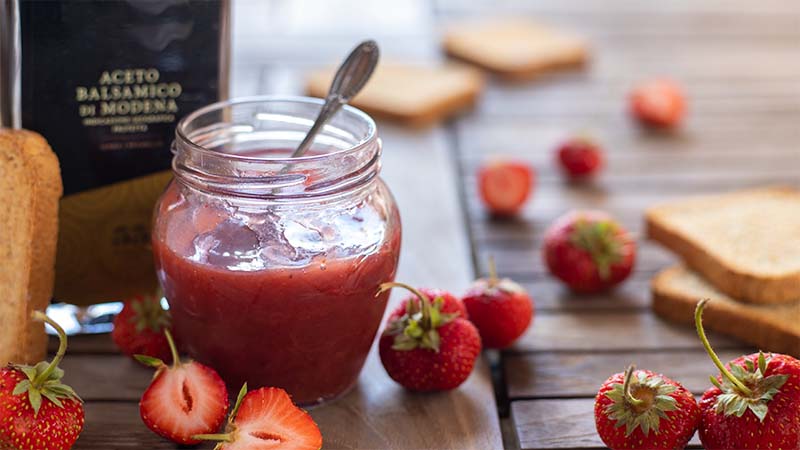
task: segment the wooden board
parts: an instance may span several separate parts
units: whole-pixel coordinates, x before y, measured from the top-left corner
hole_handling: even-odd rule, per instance
[[[527,15],[575,30],[587,36],[593,47],[592,63],[583,70],[553,72],[527,84],[513,84],[492,80],[477,112],[452,126],[476,271],[485,275],[488,255],[494,256],[500,274],[520,280],[538,304],[533,326],[514,347],[502,353],[496,375],[501,415],[508,413],[514,433],[505,440],[520,449],[603,448],[593,422],[593,399],[598,387],[607,377],[633,362],[683,382],[696,395],[709,387],[708,375],[715,373],[692,328],[664,323],[650,312],[649,280],[655,272],[678,260],[667,251],[642,239],[644,209],[659,202],[695,194],[712,193],[768,184],[800,185],[800,159],[798,151],[800,102],[800,4],[786,0],[770,0],[757,6],[745,1],[685,0],[658,3],[616,0],[593,4],[577,0],[511,1],[506,2],[439,0],[436,7],[445,22],[482,14]],[[550,276],[541,258],[542,237],[549,224],[568,210],[581,208],[605,210],[615,216],[639,241],[635,271],[626,283],[612,292],[587,296],[575,295]],[[537,169],[537,179],[533,197],[516,220],[496,220],[488,217],[478,199],[475,173],[484,161],[505,157],[523,160]],[[676,79],[685,87],[689,103],[686,124],[671,133],[643,131],[627,114],[627,94],[639,79],[665,75]],[[588,133],[606,150],[607,169],[591,183],[565,183],[553,156],[558,144],[575,133]],[[724,361],[754,350],[736,341],[717,335],[709,336]],[[696,435],[690,447],[700,446]]]

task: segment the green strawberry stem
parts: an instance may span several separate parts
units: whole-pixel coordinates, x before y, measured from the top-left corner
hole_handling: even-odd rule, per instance
[[[173,338],[169,330],[165,328],[164,330],[165,336],[168,342],[173,361],[173,367],[175,368],[180,367],[181,364],[179,355]]]
[[[488,287],[493,289],[499,282],[495,261],[493,256],[490,255],[488,258],[488,268],[489,272]]]
[[[37,389],[41,387],[43,383],[49,379],[51,375],[65,355],[67,347],[67,337],[65,332],[61,326],[45,314],[40,311],[33,311],[32,316],[34,320],[45,322],[55,329],[59,338],[59,347],[55,356],[44,371],[38,374],[31,383],[33,387]]]
[[[704,307],[709,300],[708,298],[699,301],[696,307],[694,318],[697,332],[707,353],[715,365],[720,371],[723,377],[736,387],[744,396],[749,397],[753,396],[752,390],[746,386],[726,368],[719,358],[713,350],[705,333],[702,323],[702,315]]]
[[[417,289],[407,284],[399,282],[385,282],[387,283],[382,283],[379,287],[376,297],[389,290],[395,287],[400,287],[410,291],[413,294],[420,299],[421,302],[426,302],[430,303],[430,299],[423,293]]]
[[[157,358],[146,355],[139,354],[135,354],[134,358],[141,363],[147,366],[155,368],[159,370],[166,368],[166,364],[161,360]],[[173,368],[177,368],[181,366],[180,358],[173,338],[169,330],[165,328],[164,333],[168,343],[173,361]]]
[[[229,415],[228,421],[228,425],[226,428],[227,433],[209,434],[199,434],[191,436],[193,439],[206,441],[227,442],[233,442],[235,439],[234,427],[235,429],[234,421],[242,402],[248,390],[246,381],[240,390],[235,404]]]
[[[641,407],[645,403],[644,400],[638,399],[633,396],[630,391],[631,380],[636,366],[632,364],[627,367],[624,376],[623,390],[625,401],[627,402],[635,407]]]

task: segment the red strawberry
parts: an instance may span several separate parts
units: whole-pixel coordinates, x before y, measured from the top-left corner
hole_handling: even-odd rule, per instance
[[[509,347],[513,342],[525,332],[532,320],[534,312],[534,304],[527,292],[518,284],[507,278],[499,279],[496,274],[494,263],[490,258],[490,278],[476,280],[463,299],[464,304],[469,312],[469,318],[478,329],[484,347],[501,349]]]
[[[500,216],[508,216],[516,214],[524,204],[528,197],[535,179],[535,172],[529,165],[520,162],[504,161],[495,161],[480,168],[478,173],[479,191],[484,204],[492,214]]]
[[[290,397],[283,389],[271,387],[261,388],[248,393],[246,383],[242,388],[236,403],[230,415],[224,434],[198,434],[194,438],[220,442],[214,450],[319,450],[322,446],[322,436],[318,427],[308,413],[293,404]]]
[[[724,366],[709,344],[702,325],[702,313],[708,299],[699,301],[695,314],[695,321],[698,334],[709,356],[720,371],[722,376],[711,377],[712,387],[705,392],[700,402],[702,421],[700,428],[700,439],[705,449],[800,449],[800,361],[788,355],[761,352],[739,357]]]
[[[654,79],[646,82],[636,87],[631,94],[630,99],[631,114],[643,125],[666,128],[673,127],[679,124],[685,115],[686,105],[685,97],[679,85],[673,81],[665,79]]]
[[[596,397],[594,410],[596,429],[602,440],[611,450],[626,449],[671,450],[684,448],[695,432],[700,422],[700,410],[692,394],[679,383],[659,374],[646,370],[638,370],[632,365],[623,373],[614,374],[603,383]]]
[[[41,312],[36,311],[32,314],[34,319],[48,323],[58,332],[60,344],[57,354],[50,363],[41,362],[33,366],[10,365],[0,370],[0,448],[18,450],[66,450],[72,447],[83,429],[84,421],[84,410],[82,402],[72,388],[60,382],[65,372],[57,366],[66,353],[67,339],[63,329]]]
[[[123,308],[114,320],[114,326],[111,336],[113,341],[122,352],[131,357],[137,354],[141,354],[160,359],[168,363],[172,362],[170,349],[163,330],[170,328],[170,320],[169,313],[162,308],[160,300],[157,296],[136,296],[135,298],[125,301]]]
[[[583,293],[596,293],[612,287],[625,280],[631,272],[635,261],[636,245],[625,229],[605,213],[598,211],[573,211],[559,218],[545,232],[543,252],[545,261],[551,273],[566,283],[573,291]]]
[[[391,314],[386,327],[379,341],[379,353],[384,367],[391,378],[408,389],[414,391],[437,391],[453,389],[465,381],[471,372],[481,350],[480,336],[474,325],[467,319],[462,311],[444,313],[445,303],[444,297],[436,297],[433,301],[424,293],[404,284],[398,283],[385,283],[380,286],[379,294],[393,287],[403,287],[416,294],[417,300],[409,300]]]
[[[216,371],[209,367],[193,361],[181,363],[169,330],[164,331],[172,354],[173,364],[169,366],[159,359],[143,355],[135,355],[136,359],[142,363],[157,369],[152,382],[144,393],[139,404],[141,417],[146,426],[157,434],[179,444],[196,444],[201,441],[192,437],[197,434],[212,433],[218,431],[224,420],[229,405],[228,394],[225,384]]]
[[[569,140],[563,143],[557,150],[557,158],[564,173],[571,179],[576,180],[588,178],[597,173],[604,166],[604,159],[603,150],[593,141],[584,137],[577,137]]]

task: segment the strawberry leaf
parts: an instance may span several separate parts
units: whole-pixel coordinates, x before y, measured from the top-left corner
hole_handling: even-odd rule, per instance
[[[761,376],[766,374],[767,366],[767,362],[763,352],[759,351],[758,361],[758,365]]]
[[[29,401],[34,411],[34,416],[37,416],[42,402],[42,396],[40,391],[36,389],[28,389],[28,395]]]
[[[159,368],[165,365],[162,360],[157,358],[145,355],[137,354],[133,356],[137,361],[147,366],[155,368]]]
[[[29,380],[21,380],[15,387],[12,393],[13,397],[21,394],[25,392],[29,389],[31,385],[31,381]]]
[[[573,232],[570,237],[570,241],[577,247],[589,253],[597,269],[600,278],[605,280],[610,277],[612,265],[622,260],[622,246],[617,237],[617,227],[612,221],[608,220],[591,221],[581,218],[575,223]]]
[[[733,383],[726,379],[718,387],[724,392],[717,397],[715,411],[720,414],[742,417],[749,410],[762,422],[769,412],[768,405],[788,379],[788,375],[778,375],[764,376],[770,360],[763,353],[759,353],[757,364],[750,360],[746,360],[743,367],[737,364],[730,364],[730,372],[740,381],[752,391],[752,395],[747,395],[736,388]]]
[[[44,396],[58,407],[63,409],[63,404],[55,393],[51,391],[43,391],[42,394]]]

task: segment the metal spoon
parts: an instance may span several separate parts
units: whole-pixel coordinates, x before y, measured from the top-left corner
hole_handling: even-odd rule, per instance
[[[367,40],[356,46],[338,69],[336,73],[324,103],[314,123],[303,140],[290,157],[294,158],[302,156],[312,144],[316,135],[323,126],[339,109],[346,104],[360,91],[370,78],[379,59],[379,49],[376,42],[372,40]]]

